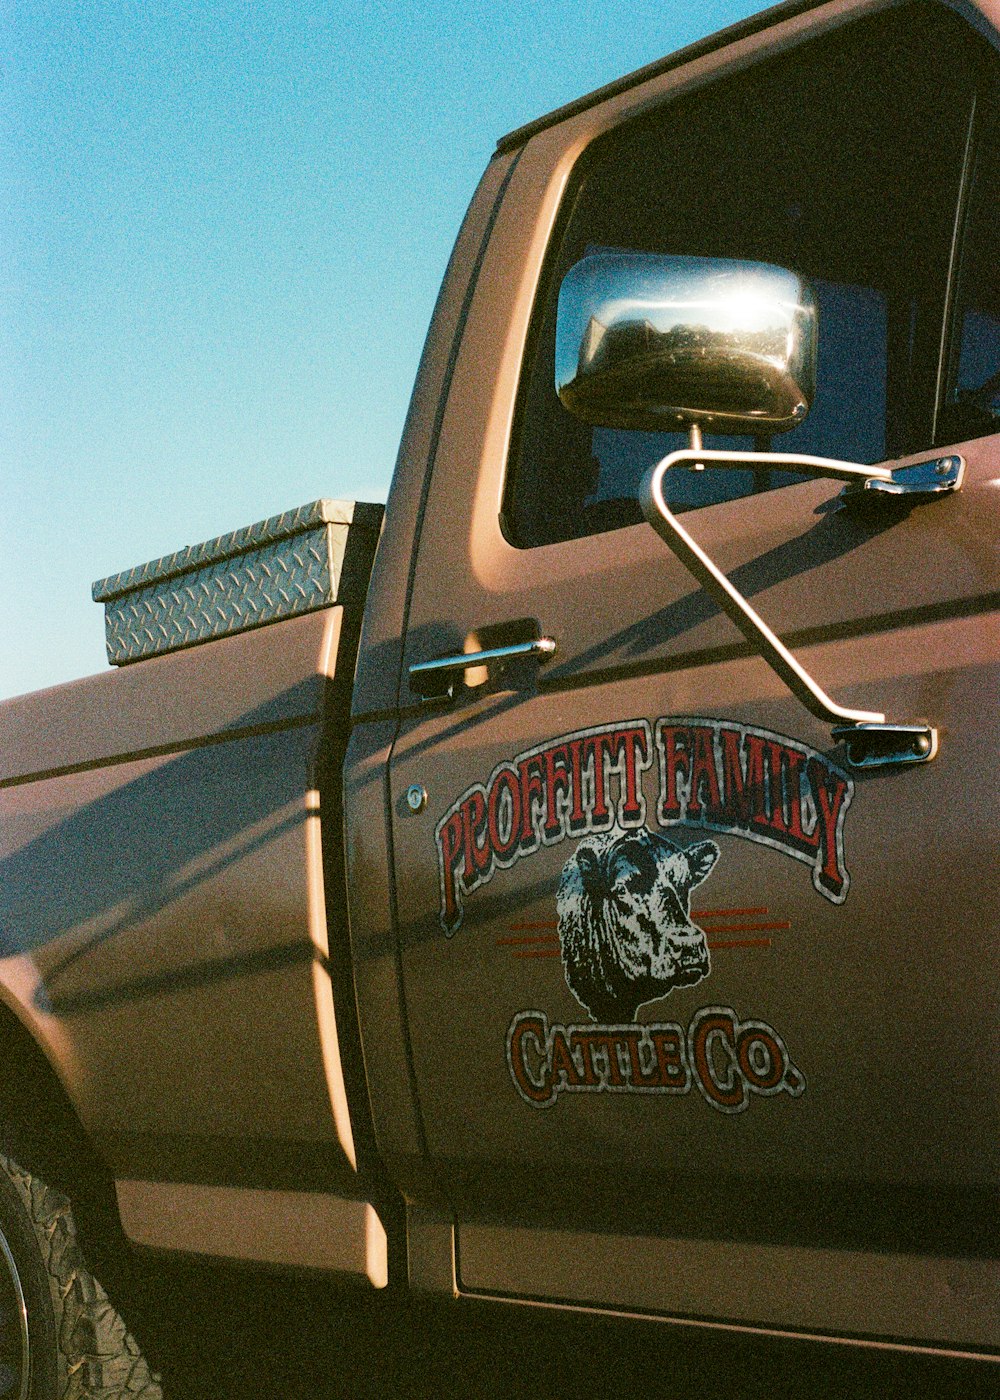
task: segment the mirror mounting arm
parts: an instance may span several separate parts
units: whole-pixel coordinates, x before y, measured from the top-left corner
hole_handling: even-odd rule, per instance
[[[705,450],[694,440],[691,447],[671,453],[648,472],[639,494],[645,518],[791,691],[814,716],[838,729],[858,726],[885,727],[885,716],[881,713],[845,708],[832,700],[798,661],[675,518],[666,501],[664,486],[667,473],[674,467],[769,466],[857,483],[893,481],[893,473],[886,468],[853,464],[799,454]],[[924,759],[933,755],[921,752]]]

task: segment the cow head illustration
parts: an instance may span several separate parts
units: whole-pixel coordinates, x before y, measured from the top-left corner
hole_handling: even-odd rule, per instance
[[[704,932],[691,922],[689,900],[691,890],[707,877],[721,853],[713,841],[704,841],[682,848],[650,831],[615,832],[584,838],[564,867],[557,895],[558,926],[565,976],[570,989],[594,1020],[609,1023],[633,1021],[640,1006],[678,988],[696,984],[710,973],[710,956]]]

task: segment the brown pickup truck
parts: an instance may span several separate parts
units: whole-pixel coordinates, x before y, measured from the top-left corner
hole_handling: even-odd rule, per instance
[[[149,1250],[317,1270],[416,1290],[1000,1360],[997,762],[1000,457],[1000,8],[995,0],[794,0],[603,89],[501,140],[464,221],[431,325],[386,509],[328,500],[102,581],[113,670],[0,706],[0,1377],[19,1400],[160,1394],[102,1283],[121,1239]]]

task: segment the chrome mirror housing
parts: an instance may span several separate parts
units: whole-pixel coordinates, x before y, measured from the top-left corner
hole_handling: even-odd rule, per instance
[[[770,434],[795,428],[807,415],[815,392],[817,308],[810,286],[796,274],[772,265],[712,258],[613,252],[587,254],[564,278],[559,293],[555,369],[556,389],[562,404],[574,415],[595,426],[656,431],[695,427],[711,432]]]

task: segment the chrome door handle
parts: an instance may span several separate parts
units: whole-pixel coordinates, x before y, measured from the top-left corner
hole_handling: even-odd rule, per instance
[[[435,698],[452,695],[452,684],[442,684],[447,678],[471,667],[483,666],[488,667],[517,659],[536,659],[543,664],[556,652],[556,643],[552,638],[540,637],[526,641],[465,653],[455,653],[411,664],[408,671],[411,689],[423,698]]]

